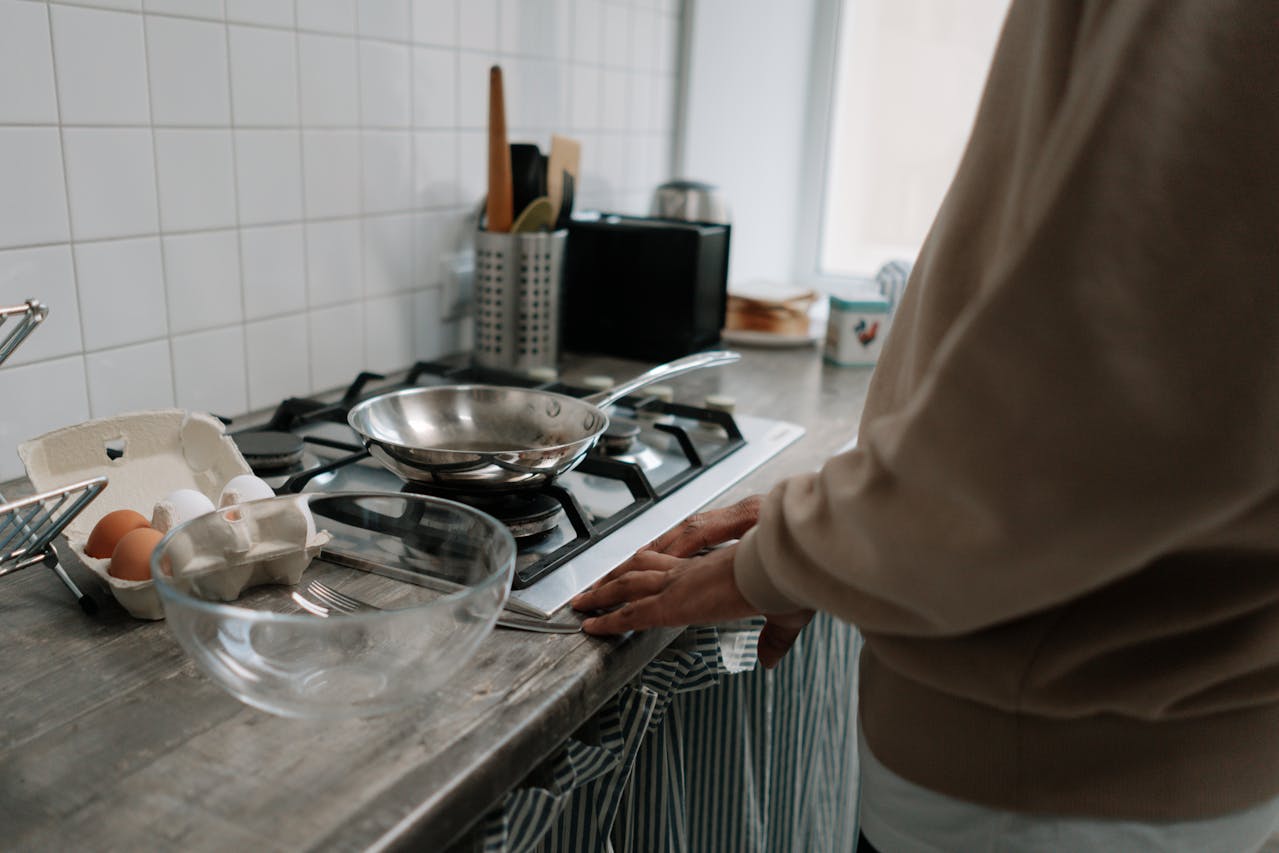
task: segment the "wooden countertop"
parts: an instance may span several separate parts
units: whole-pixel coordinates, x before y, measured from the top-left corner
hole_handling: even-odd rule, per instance
[[[487,640],[470,666],[426,705],[385,717],[334,723],[282,719],[243,705],[201,676],[161,623],[133,621],[102,590],[103,613],[85,618],[63,587],[48,572],[34,568],[0,580],[0,820],[6,845],[21,849],[282,850],[413,846],[438,850],[472,824],[672,640],[678,631],[650,631],[622,641],[498,631]],[[715,501],[718,506],[762,490],[788,474],[811,469],[854,437],[870,371],[824,366],[816,350],[743,350],[744,361],[725,370],[692,374],[676,381],[677,399],[698,403],[707,393],[732,395],[739,411],[803,424],[806,436]],[[566,380],[603,372],[624,379],[645,366],[613,359],[568,356],[563,362]],[[96,589],[92,574],[75,565],[68,572],[87,588]],[[9,483],[0,492],[15,498],[23,484]]]

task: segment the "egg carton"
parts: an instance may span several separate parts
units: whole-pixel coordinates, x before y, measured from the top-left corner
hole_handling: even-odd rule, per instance
[[[103,515],[126,508],[150,518],[158,502],[175,491],[189,489],[201,493],[216,507],[229,480],[252,472],[220,421],[208,415],[175,409],[132,413],[90,421],[51,432],[20,445],[18,451],[33,487],[42,491],[75,480],[107,475],[109,483],[98,499],[83,509],[62,531],[67,543],[79,561],[102,580],[113,596],[134,618],[163,619],[163,607],[152,580],[131,581],[109,575],[110,560],[91,557],[84,552],[90,534]],[[264,548],[239,547],[232,555],[237,567],[218,581],[217,596],[232,601],[247,587],[261,583],[295,583],[327,537],[310,526],[306,540],[286,553],[275,531],[255,531],[265,542]]]

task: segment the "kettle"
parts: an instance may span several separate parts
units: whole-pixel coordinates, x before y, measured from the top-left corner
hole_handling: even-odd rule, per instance
[[[726,203],[717,187],[707,183],[689,180],[674,180],[663,184],[656,189],[649,214],[657,218],[729,225],[730,219]]]

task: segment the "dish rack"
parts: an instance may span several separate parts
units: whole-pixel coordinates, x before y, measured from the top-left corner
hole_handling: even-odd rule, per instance
[[[107,485],[109,478],[102,476],[7,503],[0,503],[0,577],[41,563],[48,566],[77,599],[82,609],[89,613],[97,611],[94,600],[82,593],[58,563],[52,542],[63,530]]]
[[[96,612],[96,602],[81,592],[58,562],[52,543],[64,529],[107,486],[107,477],[98,477],[9,502],[0,494],[0,577],[39,564],[45,564],[73,594],[86,614]],[[37,300],[29,300],[23,305],[0,308],[0,366],[47,316],[49,308]],[[4,334],[4,326],[16,316],[16,324]]]
[[[7,359],[36,327],[43,322],[48,313],[48,307],[36,300],[28,300],[25,304],[13,307],[0,307],[0,333],[5,325],[12,317],[20,316],[16,326],[12,327],[0,340],[0,364],[4,363]]]

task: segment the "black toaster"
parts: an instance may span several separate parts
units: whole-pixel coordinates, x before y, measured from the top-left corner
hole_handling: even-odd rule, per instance
[[[574,219],[569,227],[561,305],[563,350],[595,353],[662,363],[717,344],[726,318],[730,225],[605,214]]]

